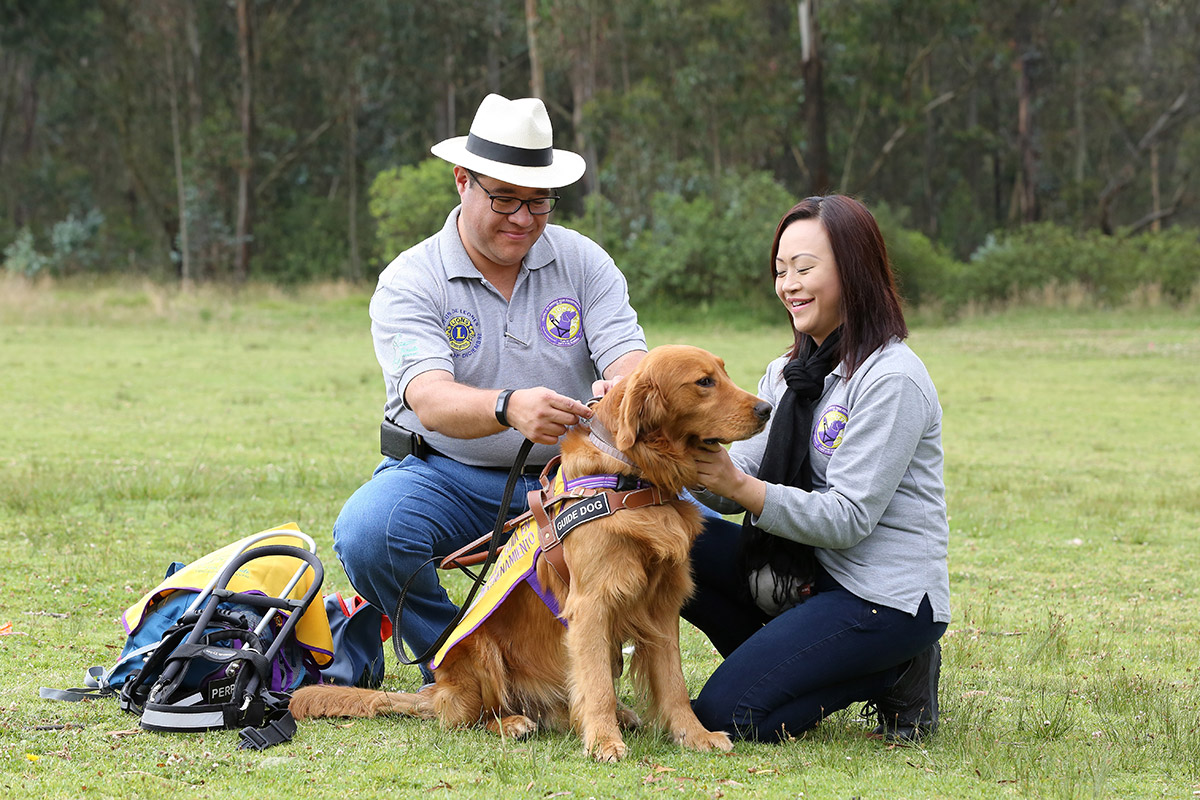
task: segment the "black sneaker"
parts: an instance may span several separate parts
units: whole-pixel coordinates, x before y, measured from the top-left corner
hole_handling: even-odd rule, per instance
[[[937,696],[940,673],[941,653],[940,642],[936,642],[931,647],[910,661],[895,685],[874,703],[878,724],[871,735],[889,742],[914,742],[935,732],[938,726],[938,709]]]

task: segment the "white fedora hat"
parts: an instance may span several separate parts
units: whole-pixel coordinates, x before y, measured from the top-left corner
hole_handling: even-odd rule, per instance
[[[576,182],[587,168],[584,159],[576,153],[553,148],[552,126],[543,102],[537,98],[508,99],[496,94],[489,94],[481,103],[472,123],[469,135],[444,140],[430,148],[433,154],[451,163],[516,186],[534,188],[557,188]]]

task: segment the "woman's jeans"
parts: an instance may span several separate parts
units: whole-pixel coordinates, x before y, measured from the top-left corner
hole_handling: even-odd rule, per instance
[[[685,607],[682,616],[706,634],[724,658],[692,704],[700,721],[711,730],[724,730],[737,737],[773,741],[796,735],[814,726],[820,719],[855,702],[873,700],[894,685],[907,662],[940,639],[947,624],[933,622],[931,605],[927,596],[915,615],[863,600],[843,588],[821,568],[813,597],[771,619],[751,601],[739,563],[740,525],[707,519],[706,528],[691,552],[697,592]]]
[[[493,530],[509,470],[473,467],[442,456],[432,455],[423,460],[410,456],[401,461],[389,458],[380,463],[372,477],[348,499],[333,527],[334,548],[356,592],[396,621],[397,602],[409,577],[417,574],[409,588],[397,630],[413,657],[425,652],[453,619],[458,609],[441,586],[436,565],[444,557]],[[538,475],[522,475],[517,482],[506,519],[527,511],[527,492],[539,487]],[[427,665],[420,665],[425,681],[433,680]]]

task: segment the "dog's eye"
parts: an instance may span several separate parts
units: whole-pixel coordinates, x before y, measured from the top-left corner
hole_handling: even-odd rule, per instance
[[[710,376],[706,376],[696,381],[696,385],[707,388],[710,388],[716,385],[715,379]]]

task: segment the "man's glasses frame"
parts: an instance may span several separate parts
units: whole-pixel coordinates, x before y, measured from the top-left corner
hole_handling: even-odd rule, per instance
[[[528,207],[530,214],[537,216],[547,215],[553,211],[560,196],[553,194],[531,198],[526,200],[506,195],[492,194],[480,183],[478,175],[468,168],[463,167],[481,190],[489,198],[493,212],[507,216],[518,213],[523,205]]]

